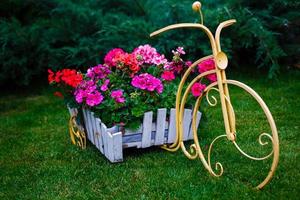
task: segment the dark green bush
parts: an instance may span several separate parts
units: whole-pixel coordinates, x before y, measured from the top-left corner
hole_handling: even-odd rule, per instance
[[[149,39],[149,33],[166,25],[181,22],[196,22],[199,16],[191,11],[191,5],[193,1],[184,0],[180,1],[172,0],[157,1],[153,0],[103,0],[99,1],[91,0],[1,0],[0,5],[0,85],[8,82],[23,85],[29,84],[34,78],[45,74],[47,68],[57,69],[62,68],[74,68],[83,70],[90,66],[100,62],[107,51],[115,47],[121,47],[128,51],[140,44],[150,43],[162,52],[167,52],[174,46],[183,45],[188,52],[191,60],[210,53],[207,38],[196,30],[178,30],[153,39]],[[299,53],[299,1],[292,1],[266,0],[254,1],[240,0],[220,1],[206,0],[203,4],[203,9],[205,16],[205,24],[214,30],[218,23],[227,19],[236,18],[238,23],[226,31],[222,41],[224,51],[234,58],[235,65],[244,66],[251,64],[256,67],[264,67],[268,73],[269,77],[274,77],[278,72],[281,66],[296,64]]]

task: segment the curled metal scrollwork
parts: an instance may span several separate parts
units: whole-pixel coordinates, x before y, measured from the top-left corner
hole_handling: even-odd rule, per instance
[[[211,152],[213,145],[217,140],[221,138],[226,137],[226,135],[219,135],[221,136],[217,136],[211,143],[209,147],[207,159],[208,159],[208,164],[210,168],[212,173],[213,173],[213,175],[217,177],[222,176],[224,169],[223,171],[223,167],[221,163],[220,162],[216,162],[215,166],[215,170],[218,171],[219,171],[219,173],[215,173],[212,169],[211,164]]]
[[[83,128],[78,125],[76,121],[76,115],[72,115],[70,118],[69,123],[69,131],[71,140],[73,144],[78,146],[82,149],[85,149],[86,147],[86,140],[85,131],[84,133]]]
[[[210,97],[209,95],[211,90],[214,90],[218,92],[220,91],[216,88],[214,87],[212,87],[208,89],[206,93],[205,92],[206,99],[209,105],[213,107],[217,105],[218,102],[215,96],[211,95]],[[211,101],[210,99],[211,97]]]
[[[270,157],[271,156],[272,156],[274,150],[272,148],[272,150],[267,156],[261,157],[255,157],[248,154],[243,151],[236,142],[237,141],[233,141],[233,143],[239,152],[246,157],[250,159],[260,161],[260,160],[264,160]],[[268,138],[270,141],[271,139],[272,144],[274,143],[273,139],[271,135],[266,133],[263,133],[259,135],[259,139],[258,140],[260,145],[263,146],[268,144],[267,140],[266,142],[262,141],[262,137],[264,136]]]

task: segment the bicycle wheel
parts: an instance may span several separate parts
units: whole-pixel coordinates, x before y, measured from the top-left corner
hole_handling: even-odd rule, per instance
[[[271,179],[276,169],[278,164],[279,154],[279,142],[277,130],[274,120],[268,108],[265,103],[262,99],[253,89],[246,85],[238,81],[232,80],[225,80],[231,92],[231,87],[234,86],[239,89],[250,95],[250,96],[258,106],[258,109],[254,111],[257,112],[260,108],[265,118],[268,123],[266,125],[271,133],[263,132],[259,135],[258,140],[260,145],[264,146],[268,144],[268,142],[262,140],[266,138],[270,140],[272,144],[272,151],[265,156],[257,157],[250,155],[244,151],[242,149],[238,144],[237,141],[239,137],[243,133],[239,132],[239,127],[237,127],[236,132],[236,140],[232,141],[237,150],[244,156],[252,160],[265,160],[271,157],[273,157],[272,163],[268,174],[265,178],[257,187],[259,189],[263,188]],[[200,159],[205,167],[212,175],[217,177],[223,175],[223,168],[220,162],[216,162],[216,169],[220,173],[214,172],[211,166],[211,160],[210,162],[211,152],[212,148],[215,142],[221,138],[226,138],[226,134],[220,135],[213,140],[210,145],[208,151],[207,159],[206,159],[200,146],[196,128],[196,120],[193,116],[192,126],[194,137],[194,141],[193,148],[195,148]],[[203,97],[206,97],[207,102],[211,106],[217,106],[217,100],[214,96],[210,96],[210,91],[214,90],[218,91],[217,84],[213,83],[207,87],[203,95],[198,98],[195,104],[194,111],[193,111],[194,117],[200,106]],[[230,100],[226,96],[226,100],[229,105],[229,108],[233,115],[234,123],[236,125],[236,119],[235,112]],[[253,122],[249,123],[253,125]],[[263,120],[259,119],[255,119],[258,120]],[[241,118],[244,119],[244,117]]]

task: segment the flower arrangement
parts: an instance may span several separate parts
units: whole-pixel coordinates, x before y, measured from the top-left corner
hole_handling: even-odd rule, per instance
[[[84,74],[75,70],[69,69],[60,70],[55,73],[50,70],[48,77],[49,83],[58,86],[62,92],[59,96],[63,96],[68,99],[67,103],[74,102],[78,106],[84,106],[88,107],[98,115],[104,123],[110,126],[117,124],[124,125],[128,128],[137,128],[141,123],[143,114],[148,111],[153,111],[159,108],[169,108],[174,107],[177,89],[181,77],[191,64],[191,61],[184,61],[182,57],[186,54],[183,47],[179,47],[175,50],[171,50],[173,55],[171,61],[168,61],[166,57],[158,52],[154,47],[147,44],[138,47],[129,53],[120,48],[116,48],[109,51],[104,58],[104,63],[89,68]],[[214,69],[215,65],[213,59],[208,59],[198,65],[198,70],[195,70],[195,75],[208,70]],[[206,86],[204,83],[197,82],[192,87],[192,95],[196,97],[200,96]],[[216,81],[216,74],[206,76],[208,82],[212,82]]]

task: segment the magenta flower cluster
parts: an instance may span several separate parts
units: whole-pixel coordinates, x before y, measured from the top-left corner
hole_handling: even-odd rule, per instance
[[[107,65],[103,65],[99,64],[99,65],[92,67],[87,70],[87,77],[88,77],[92,79],[103,79],[107,77],[107,75],[111,73],[111,72],[108,66]]]
[[[123,95],[123,91],[121,90],[115,90],[111,92],[111,96],[115,101],[117,103],[124,103],[125,101],[125,99]]]
[[[146,44],[147,45],[142,45],[135,49],[133,53],[134,53],[139,62],[139,64],[143,64],[158,65],[163,65],[167,63],[167,60],[164,55],[160,55],[155,48],[151,47],[150,45]]]
[[[75,91],[74,93],[76,101],[79,103],[83,103],[85,101],[86,104],[90,106],[94,106],[98,105],[102,102],[104,98],[102,94],[97,90],[97,87],[94,81],[92,80],[83,80],[79,85]]]
[[[161,93],[163,92],[163,85],[160,79],[157,78],[147,73],[144,73],[137,76],[134,76],[131,82],[132,86],[133,86],[140,89],[150,91],[155,91],[160,94]]]

